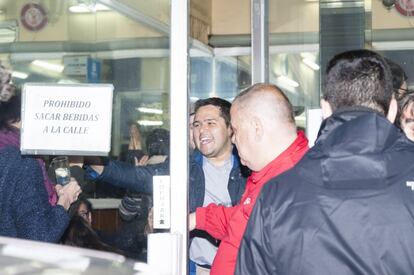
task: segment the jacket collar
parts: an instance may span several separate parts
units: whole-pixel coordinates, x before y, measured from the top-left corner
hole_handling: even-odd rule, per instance
[[[200,152],[199,150],[195,149],[193,152],[192,156],[193,162],[195,162],[197,165],[202,166],[203,162],[203,156]],[[237,150],[235,146],[233,146],[232,154],[233,164],[232,168],[238,168],[240,165],[240,160],[238,156]]]
[[[369,109],[348,109],[337,112],[323,121],[322,125],[319,131],[319,136],[316,142],[320,150],[326,155],[332,157],[358,153],[366,154],[371,153],[378,153],[386,147],[390,146],[395,140],[399,138],[401,134],[399,130],[382,115]]]
[[[314,147],[310,150],[302,167],[301,174],[312,182],[331,189],[373,189],[382,188],[393,183],[393,179],[403,173],[404,165],[413,155],[413,143],[409,141],[401,131],[392,124],[382,115],[370,110],[347,110],[342,112],[337,112],[323,122],[319,136]],[[402,163],[396,166],[395,162]]]

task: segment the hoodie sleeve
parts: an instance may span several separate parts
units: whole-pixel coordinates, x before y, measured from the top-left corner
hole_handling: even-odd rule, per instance
[[[214,204],[210,204],[206,207],[197,208],[196,213],[196,228],[202,230],[206,231],[215,238],[220,240],[224,238],[227,234],[228,227],[228,223],[232,214],[236,211],[235,207],[226,207],[219,205]]]
[[[132,190],[138,192],[142,192],[152,194],[153,190],[152,181],[154,175],[167,175],[169,172],[169,165],[168,161],[158,164],[142,166],[136,166],[131,164],[118,161],[110,161],[104,168],[103,173],[96,179],[99,181],[103,181],[115,186]]]

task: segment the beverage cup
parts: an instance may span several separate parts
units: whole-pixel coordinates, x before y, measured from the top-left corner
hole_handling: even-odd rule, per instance
[[[61,157],[55,157],[52,161],[52,166],[55,172],[56,178],[56,183],[59,184],[64,185],[69,183],[71,177],[70,172],[70,168],[69,164],[68,157],[64,156],[59,156]]]

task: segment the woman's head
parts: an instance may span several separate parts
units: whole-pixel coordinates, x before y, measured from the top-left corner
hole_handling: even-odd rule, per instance
[[[11,76],[10,72],[5,69],[1,64],[0,66],[0,130],[10,129],[12,124],[16,122],[20,121],[20,116],[21,100],[20,95],[18,91],[15,86],[11,82]]]

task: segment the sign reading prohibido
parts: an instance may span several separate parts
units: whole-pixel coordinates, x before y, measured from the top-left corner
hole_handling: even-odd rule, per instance
[[[75,155],[85,155],[104,156],[110,152],[111,131],[113,86],[109,84],[80,84],[73,85],[26,83],[23,87],[22,100],[21,153],[26,154]]]

